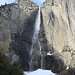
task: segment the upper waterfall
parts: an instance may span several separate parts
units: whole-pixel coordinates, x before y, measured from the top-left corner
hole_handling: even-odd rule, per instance
[[[40,6],[39,9],[36,20],[35,25],[33,38],[32,42],[35,44],[36,40],[38,37],[38,36],[40,29]]]
[[[40,25],[40,6],[39,8],[36,20],[34,30],[32,42],[32,45],[30,53],[30,63],[29,61],[30,66],[30,70],[34,69],[33,68],[33,67],[32,63],[34,62],[32,62],[34,58],[33,54],[34,52],[34,46],[37,41],[38,41],[39,49],[40,57],[39,55],[40,63],[40,67],[43,68],[43,64],[42,66],[43,62],[41,61],[43,61],[41,49],[41,46],[39,38]]]

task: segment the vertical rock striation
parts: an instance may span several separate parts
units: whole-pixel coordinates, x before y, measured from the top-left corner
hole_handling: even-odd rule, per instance
[[[7,5],[7,4],[3,6],[0,6],[0,51],[1,51],[6,55],[4,56],[8,57],[9,61],[12,63],[16,61],[19,61],[22,66],[23,69],[28,70],[29,70],[29,53],[31,48],[32,42],[32,38],[34,29],[34,25],[36,17],[39,7],[31,1],[27,0],[18,0],[14,3],[10,4]]]
[[[58,56],[58,58],[62,59],[64,63],[66,66],[75,67],[75,41],[74,43],[75,39],[75,0],[46,0],[41,7],[41,28],[40,39],[42,43],[42,48],[44,56],[46,56],[46,53],[49,52],[54,54],[54,56]],[[63,66],[62,64],[61,68]]]

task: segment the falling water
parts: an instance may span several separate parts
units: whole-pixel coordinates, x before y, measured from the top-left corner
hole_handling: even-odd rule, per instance
[[[41,65],[41,69],[43,69],[43,57],[41,48],[41,44],[39,39],[38,38],[38,42],[40,49],[40,55]]]
[[[41,48],[41,44],[39,38],[38,34],[39,36],[40,27],[40,6],[39,9],[36,20],[35,24],[35,28],[32,41],[32,45],[30,55],[30,70],[34,69],[33,68],[32,62],[33,58],[33,55],[32,54],[34,49],[33,47],[35,44],[37,39],[38,41],[38,42],[40,50],[40,56],[41,64],[41,68],[43,68],[43,60]]]

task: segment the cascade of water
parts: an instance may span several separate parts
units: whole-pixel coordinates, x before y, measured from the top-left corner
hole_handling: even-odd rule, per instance
[[[41,66],[41,69],[43,69],[43,57],[41,48],[41,44],[39,39],[38,37],[38,42],[40,49],[40,58],[41,64],[40,62]]]
[[[32,62],[33,58],[33,55],[32,55],[34,48],[33,47],[35,44],[37,39],[38,39],[38,43],[40,48],[40,56],[41,60],[40,58],[41,62],[41,68],[43,68],[43,59],[42,55],[41,46],[39,38],[38,34],[39,36],[40,26],[40,6],[39,9],[36,20],[35,24],[34,35],[33,33],[32,45],[30,55],[30,63],[29,61],[30,66],[30,70],[34,69],[33,68]]]

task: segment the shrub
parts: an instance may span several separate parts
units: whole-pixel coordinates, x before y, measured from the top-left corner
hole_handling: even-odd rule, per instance
[[[8,61],[4,60],[4,59],[1,52],[0,53],[0,75],[23,75],[23,70],[21,69],[20,68],[19,64],[15,62],[16,63],[10,64]]]

